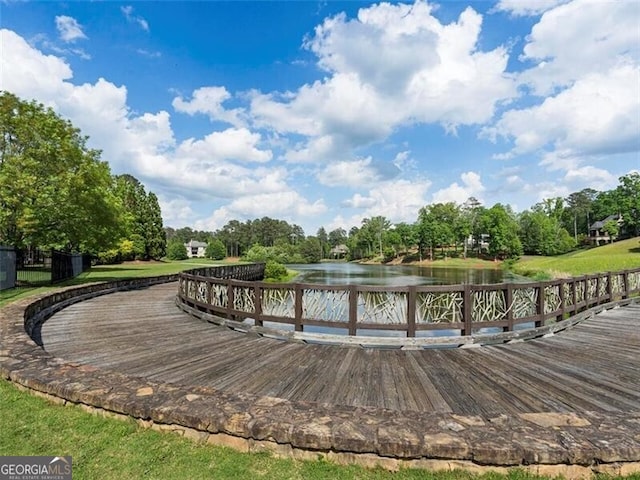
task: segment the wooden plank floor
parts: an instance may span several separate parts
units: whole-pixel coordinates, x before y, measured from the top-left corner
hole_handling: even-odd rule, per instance
[[[612,411],[640,410],[640,304],[604,312],[572,329],[552,337],[517,344],[467,349],[404,351],[289,343],[240,333],[196,320],[179,311],[173,302],[178,286],[174,283],[133,291],[111,294],[73,305],[56,314],[43,325],[42,334],[45,349],[58,357],[152,379],[187,385],[209,386],[225,390],[331,404],[380,407],[397,410],[453,412],[470,415],[493,415],[529,412]]]

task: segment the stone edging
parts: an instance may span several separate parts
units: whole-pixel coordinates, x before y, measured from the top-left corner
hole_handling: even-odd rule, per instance
[[[376,464],[392,469],[402,465],[440,469],[464,468],[475,470],[487,468],[500,470],[517,466],[535,473],[576,477],[599,471],[616,475],[640,471],[640,412],[609,413],[591,412],[569,413],[535,413],[495,417],[467,416],[445,413],[403,412],[377,408],[321,405],[313,403],[229,393],[211,388],[174,385],[73,363],[51,356],[36,344],[24,330],[37,334],[39,325],[64,304],[70,304],[93,296],[175,280],[172,276],[122,282],[115,282],[65,289],[16,302],[0,310],[0,376],[33,392],[110,415],[132,417],[142,425],[163,430],[173,430],[200,441],[228,445],[244,451],[271,451],[277,454],[303,458],[316,458],[320,455],[338,462]]]

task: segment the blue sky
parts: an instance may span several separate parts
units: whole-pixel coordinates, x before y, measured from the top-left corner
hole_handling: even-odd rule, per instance
[[[386,3],[322,1],[200,2],[31,2],[0,0],[0,88],[52,107],[90,137],[90,146],[102,150],[114,173],[132,173],[160,198],[165,226],[216,230],[232,219],[242,220],[268,216],[300,225],[311,236],[319,227],[348,229],[366,217],[384,215],[393,222],[415,222],[419,208],[432,202],[463,202],[472,195],[488,206],[501,202],[523,211],[544,198],[563,196],[588,187],[603,191],[617,186],[617,177],[640,169],[640,2],[625,0],[523,0]]]

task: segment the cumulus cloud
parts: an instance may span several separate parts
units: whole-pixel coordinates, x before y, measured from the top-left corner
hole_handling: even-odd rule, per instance
[[[534,67],[527,70],[520,76],[520,81],[530,86],[536,94],[545,95],[556,92],[558,88],[569,87],[576,81],[590,74],[602,74],[623,64],[638,64],[640,53],[640,42],[638,42],[638,25],[640,21],[640,9],[634,1],[604,2],[598,0],[575,0],[546,12],[532,29],[524,48],[521,60],[535,63]]]
[[[484,134],[489,137],[503,136],[514,140],[514,147],[506,157],[510,157],[537,151],[545,148],[561,151],[566,155],[587,155],[599,153],[637,151],[640,147],[640,94],[638,88],[640,81],[640,68],[636,65],[622,64],[606,72],[588,74],[555,96],[546,98],[541,104],[529,108],[505,112],[494,127],[485,129]]]
[[[215,210],[210,217],[196,223],[196,228],[215,230],[221,228],[232,219],[250,219],[258,217],[267,216],[283,219],[294,223],[299,218],[312,218],[324,212],[328,209],[322,200],[311,202],[292,189],[285,191],[245,196],[235,199],[226,205]]]
[[[245,123],[243,119],[244,114],[244,110],[239,108],[227,110],[222,104],[233,97],[225,87],[215,86],[210,87],[204,87],[194,90],[191,100],[186,100],[180,96],[173,99],[172,106],[179,112],[194,115],[198,113],[208,115],[212,121],[222,121],[237,126],[243,126]]]
[[[72,17],[62,15],[55,17],[55,23],[61,40],[65,42],[70,43],[83,39],[87,39],[87,37],[84,33],[80,24]]]
[[[470,171],[461,174],[462,185],[456,182],[452,183],[449,187],[439,190],[432,195],[432,203],[442,203],[453,202],[458,204],[462,204],[470,197],[475,197],[479,199],[482,192],[486,190],[478,173]]]
[[[413,180],[401,179],[383,182],[368,191],[367,195],[356,194],[342,203],[344,207],[363,209],[361,213],[355,215],[349,219],[351,225],[359,225],[363,218],[382,215],[394,223],[403,222],[414,222],[420,208],[427,204],[426,194],[432,183],[427,180]],[[335,218],[332,224],[340,223]]]
[[[505,72],[508,58],[507,50],[501,47],[485,52],[477,47],[483,17],[468,7],[455,22],[443,24],[432,15],[432,6],[419,0],[412,4],[380,4],[361,9],[356,19],[349,19],[343,14],[325,19],[303,45],[317,56],[319,66],[329,73],[325,79],[301,86],[297,91],[281,94],[252,92],[251,112],[258,126],[309,137],[307,142],[288,156],[290,160],[308,161],[318,154],[321,160],[337,156],[348,150],[387,138],[398,126],[419,123],[437,123],[454,132],[456,126],[486,122],[493,116],[497,103],[516,95],[514,79]]]
[[[261,140],[261,134],[251,132],[245,128],[230,128],[223,131],[216,131],[209,134],[201,140],[188,139],[181,143],[177,150],[177,155],[195,159],[203,163],[216,163],[227,160],[254,162],[268,162],[272,157],[272,152],[268,150],[261,150],[258,146]]]
[[[321,184],[328,186],[341,186],[358,187],[367,186],[383,180],[389,175],[389,172],[385,172],[384,165],[374,162],[371,156],[363,159],[333,162],[317,173],[316,177]]]
[[[533,16],[541,14],[559,5],[566,3],[571,0],[500,0],[495,7],[494,10],[499,11],[506,11],[511,13],[516,16]]]
[[[134,14],[134,10],[133,6],[122,6],[121,11],[129,23],[137,23],[143,30],[147,32],[150,30],[148,22],[142,17]]]

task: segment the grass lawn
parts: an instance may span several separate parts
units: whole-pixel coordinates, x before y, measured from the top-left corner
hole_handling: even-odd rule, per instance
[[[523,258],[516,263],[514,269],[515,273],[532,276],[537,273],[539,278],[545,277],[549,278],[575,276],[587,274],[638,268],[640,267],[640,236],[611,244],[552,257],[535,256]]]

